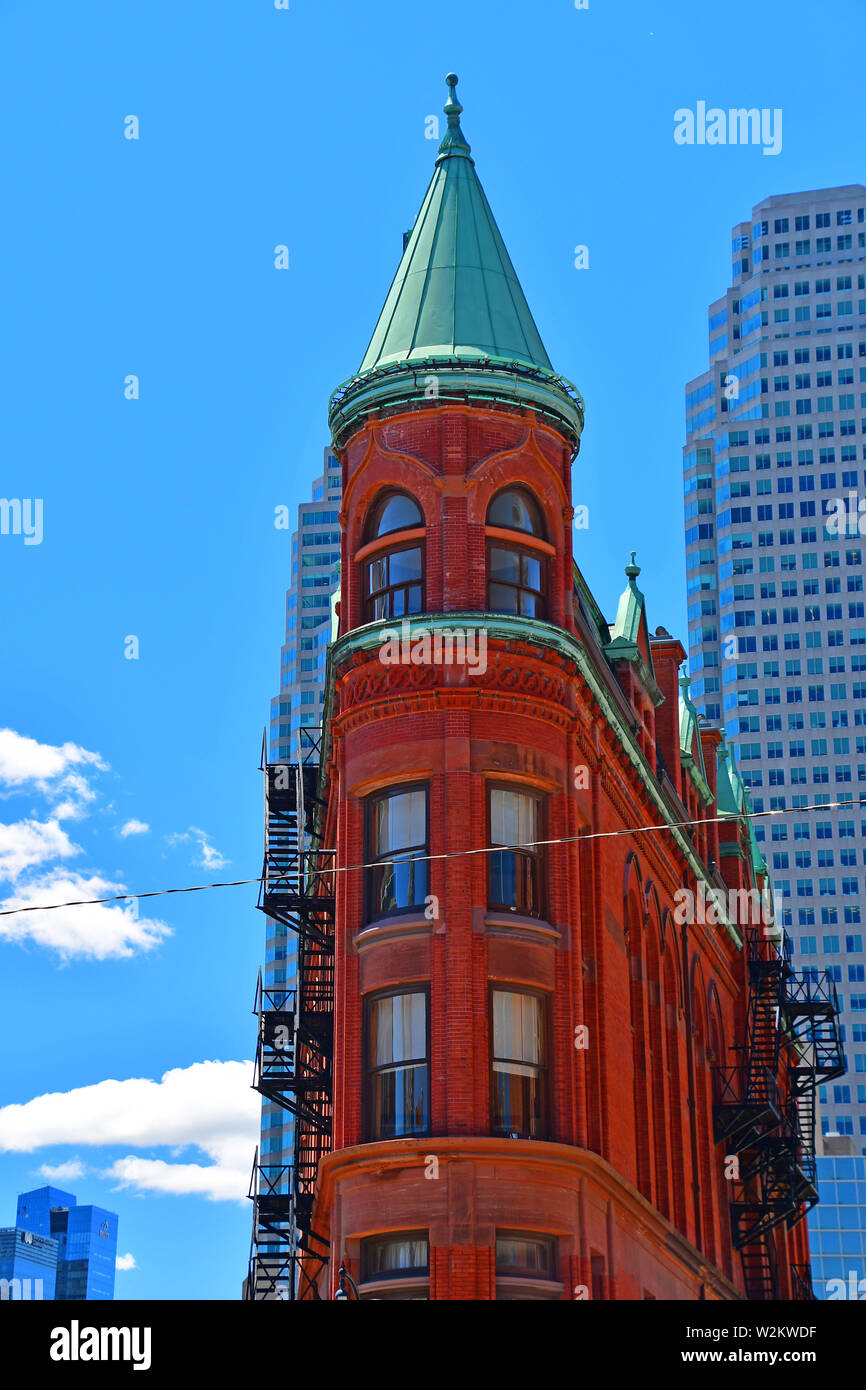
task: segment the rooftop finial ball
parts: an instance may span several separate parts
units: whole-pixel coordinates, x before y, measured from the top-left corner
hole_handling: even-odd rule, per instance
[[[450,86],[456,85],[459,79],[455,73],[449,73],[446,77],[446,84]]]

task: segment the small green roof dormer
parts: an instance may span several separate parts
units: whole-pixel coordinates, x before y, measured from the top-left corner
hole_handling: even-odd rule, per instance
[[[732,758],[732,751],[726,743],[725,729],[721,729],[722,738],[717,750],[717,803],[719,815],[728,818],[737,818],[742,814],[743,804],[743,784]]]
[[[679,704],[680,726],[680,751],[681,765],[690,775],[703,801],[708,805],[713,802],[713,795],[708,783],[700,731],[699,714],[690,697],[689,690],[692,679],[685,673],[679,677],[680,697]]]
[[[741,820],[747,836],[750,862],[756,878],[768,878],[769,873],[767,864],[756,837],[755,832],[750,791],[743,780],[736,763],[734,746],[728,745],[724,730],[722,730],[722,739],[717,751],[717,801],[719,814],[727,818]]]
[[[574,387],[554,371],[476,171],[469,144],[459,123],[463,108],[456,95],[457,76],[448,74],[447,126],[430,183],[358,373],[335,392],[331,404],[331,426],[337,445],[367,412],[414,403],[427,406],[441,399],[507,399],[551,415],[577,445],[583,422],[582,402]],[[438,392],[431,397],[429,376],[437,376]]]
[[[636,551],[631,551],[631,563],[624,568],[628,583],[620,598],[616,618],[610,629],[610,639],[605,646],[605,652],[611,662],[626,660],[635,666],[637,676],[656,706],[660,705],[664,698],[656,682],[645,605],[645,599],[636,582],[641,570],[635,563]]]

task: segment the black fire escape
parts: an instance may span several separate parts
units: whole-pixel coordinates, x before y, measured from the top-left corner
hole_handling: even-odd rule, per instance
[[[256,1300],[318,1298],[313,1275],[328,1258],[328,1244],[312,1230],[311,1215],[318,1162],[331,1145],[334,929],[334,852],[315,847],[314,815],[320,748],[319,729],[300,730],[297,763],[263,763],[265,778],[265,856],[258,906],[267,916],[298,934],[296,988],[263,987],[260,971],[254,1008],[259,1023],[253,1086],[268,1100],[293,1116],[293,1164],[262,1163],[257,1150],[249,1192],[255,1207],[246,1297]]]
[[[738,1161],[738,1176],[732,1180],[731,1220],[734,1245],[741,1253],[747,1298],[767,1301],[778,1297],[779,1283],[773,1230],[783,1223],[792,1228],[817,1201],[815,1146],[815,1111],[817,1087],[844,1073],[845,1065],[838,1022],[838,1005],[834,983],[825,973],[792,971],[788,937],[778,943],[760,928],[747,929],[745,947],[750,986],[745,1039],[737,1066],[714,1068],[714,1116],[716,1137]],[[811,1297],[809,1269],[797,1266],[790,1271],[795,1298]],[[786,1058],[780,1075],[780,1055],[784,1040]]]

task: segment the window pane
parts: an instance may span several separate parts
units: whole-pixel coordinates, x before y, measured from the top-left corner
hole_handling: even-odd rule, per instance
[[[401,494],[391,497],[385,505],[383,509],[376,528],[375,535],[382,536],[394,531],[424,525],[422,513],[416,503],[409,497]]]
[[[541,591],[541,576],[542,572],[540,560],[525,555],[522,557],[523,575],[523,581],[524,585],[537,591]]]
[[[410,847],[423,847],[426,843],[426,796],[424,790],[414,790],[383,798],[377,803],[374,852],[377,857]]]
[[[419,579],[421,575],[421,549],[413,549],[397,551],[389,556],[390,564],[390,585],[400,584]]]
[[[493,787],[490,794],[491,842],[498,845],[525,845],[533,843],[539,838],[537,832],[537,812],[538,804],[536,798],[527,794]]]
[[[513,1272],[521,1272],[530,1276],[551,1278],[553,1274],[553,1241],[547,1237],[519,1236],[503,1236],[497,1235],[495,1247],[496,1271],[500,1273]]]
[[[518,552],[500,547],[491,547],[489,552],[490,558],[490,579],[509,583],[520,584],[520,556]]]
[[[510,1059],[535,1066],[542,1064],[541,999],[533,995],[495,990],[493,999],[494,1057],[501,1059]]]
[[[371,1014],[372,1037],[371,1053],[373,1066],[424,1058],[426,1054],[426,996],[422,993],[413,993],[385,997],[374,1002]]]
[[[373,1074],[372,1097],[375,1137],[385,1138],[423,1131],[427,1129],[427,1067],[425,1063],[420,1065],[408,1066],[378,1072]]]
[[[506,587],[492,582],[489,587],[489,606],[491,611],[502,613],[517,613],[521,610],[519,604],[520,594],[519,589]]]
[[[368,593],[376,592],[385,587],[386,583],[386,561],[385,557],[379,557],[370,562],[368,568]]]
[[[525,531],[534,534],[540,534],[541,530],[538,511],[521,492],[508,491],[499,494],[491,503],[488,514],[488,524]]]
[[[428,1241],[425,1235],[394,1235],[382,1238],[371,1238],[362,1242],[362,1274],[365,1279],[372,1279],[378,1276],[408,1271],[426,1273],[428,1264]]]
[[[374,917],[424,906],[428,891],[428,873],[429,861],[412,853],[391,856],[382,864],[369,869],[370,898],[369,903]]]
[[[540,1137],[545,1131],[542,1084],[539,1073],[530,1068],[521,1068],[502,1063],[493,1063],[493,1127],[496,1132],[513,1133],[523,1136]]]

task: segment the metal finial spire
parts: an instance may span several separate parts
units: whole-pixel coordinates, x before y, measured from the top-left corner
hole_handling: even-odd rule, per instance
[[[469,154],[471,148],[460,127],[460,118],[463,108],[455,92],[459,78],[452,72],[447,75],[445,79],[449,92],[448,99],[443,109],[448,119],[448,127],[444,137],[439,147],[438,155],[461,154]]]
[[[449,89],[449,97],[444,109],[445,114],[449,116],[449,124],[453,115],[456,120],[462,112],[463,108],[458,99],[456,93],[456,87],[459,80],[458,76],[454,73],[450,73],[444,78]]]
[[[636,551],[632,549],[631,554],[631,563],[625,567],[625,572],[630,582],[636,579],[641,572],[640,567],[636,565],[635,561]]]

